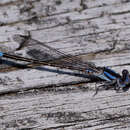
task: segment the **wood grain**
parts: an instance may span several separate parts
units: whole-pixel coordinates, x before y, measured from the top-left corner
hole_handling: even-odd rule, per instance
[[[26,52],[34,50],[43,51],[41,46],[32,44],[17,50],[20,45],[12,39],[15,34],[21,34],[26,35],[30,33],[31,37],[68,54],[78,57],[85,62],[88,61],[94,62],[98,66],[109,66],[121,74],[122,68],[130,69],[129,62],[130,64],[130,40],[129,36],[130,28],[130,1],[128,0],[80,0],[2,0],[0,2],[0,50],[6,52],[13,53],[24,56],[30,57]],[[0,74],[0,130],[12,129],[13,130],[52,130],[50,129],[60,130],[64,129],[69,130],[83,129],[88,130],[112,130],[117,129],[130,130],[130,115],[129,111],[130,105],[129,101],[130,95],[129,91],[116,93],[113,89],[107,90],[101,89],[95,97],[93,96],[95,92],[95,83],[90,83],[89,79],[82,77],[76,77],[74,73],[78,73],[79,72],[47,66],[42,66],[31,69],[16,69],[4,64],[0,66],[2,71]],[[4,69],[8,70],[5,73]]]

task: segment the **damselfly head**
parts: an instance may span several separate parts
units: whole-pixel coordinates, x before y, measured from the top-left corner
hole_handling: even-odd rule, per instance
[[[122,71],[122,75],[126,75],[129,74],[128,70],[127,69],[123,69]]]
[[[125,80],[126,78],[129,73],[127,69],[123,69],[122,72],[122,80]]]

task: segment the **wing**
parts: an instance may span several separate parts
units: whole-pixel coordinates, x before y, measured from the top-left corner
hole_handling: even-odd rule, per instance
[[[96,66],[93,64],[89,62],[85,62],[81,61],[81,59],[77,57],[70,55],[71,54],[66,55],[65,53],[58,50],[50,46],[49,46],[42,42],[40,42],[34,39],[30,38],[29,38],[26,36],[19,35],[15,35],[14,38],[14,40],[20,43],[21,45],[21,43],[25,46],[27,46],[28,48],[27,54],[28,54],[32,57],[39,60],[52,62],[55,63],[59,63],[57,62],[63,63],[70,64],[74,66],[78,66],[82,68],[88,68],[95,69],[96,72]],[[25,45],[25,41],[26,41],[26,45]],[[24,44],[22,42],[23,40]]]
[[[20,43],[20,48],[25,47],[27,46],[29,49],[27,53],[32,57],[35,59],[37,59],[37,63],[41,63],[41,64],[53,66],[57,67],[70,69],[73,70],[77,70],[82,72],[86,74],[91,77],[96,77],[102,80],[109,81],[113,80],[119,76],[121,76],[112,70],[105,67],[97,67],[93,64],[89,62],[85,62],[81,61],[78,57],[73,56],[69,54],[70,55],[66,55],[65,53],[58,50],[44,43],[31,38],[32,37],[20,35],[15,35],[13,38],[15,41]],[[35,49],[34,47],[35,45]]]

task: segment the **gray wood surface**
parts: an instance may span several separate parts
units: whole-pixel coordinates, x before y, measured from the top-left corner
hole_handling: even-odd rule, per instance
[[[28,56],[26,51],[35,49],[42,50],[38,45],[31,45],[17,50],[19,47],[19,43],[13,40],[13,36],[16,34],[28,35],[30,33],[31,37],[59,50],[71,55],[80,57],[84,62],[88,61],[93,62],[98,66],[109,66],[121,74],[122,68],[130,69],[129,62],[130,64],[130,37],[129,39],[130,31],[130,0],[0,0],[0,51],[9,52],[24,56]],[[117,93],[113,90],[107,90],[101,89],[96,96],[93,96],[95,92],[95,83],[88,83],[89,79],[81,77],[76,77],[72,75],[73,71],[69,70],[46,66],[41,67],[41,69],[16,69],[5,65],[1,65],[0,82],[0,130],[43,130],[41,129],[49,130],[53,129],[58,130],[74,130],[78,129],[93,130],[130,130],[130,105],[129,101],[130,95],[130,91]],[[7,68],[7,71],[2,71],[2,68]]]

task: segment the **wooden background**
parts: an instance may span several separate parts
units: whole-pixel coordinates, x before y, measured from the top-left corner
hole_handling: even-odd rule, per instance
[[[65,52],[67,54],[77,55],[84,61],[92,61],[98,66],[109,66],[121,73],[122,69],[125,68],[130,69],[129,65],[130,61],[130,0],[0,0],[0,50],[7,52],[13,52],[26,56],[26,48],[16,51],[19,46],[19,44],[12,39],[15,34],[20,34],[27,35],[29,31],[32,38],[36,39],[45,43],[48,45]],[[79,129],[94,130],[130,130],[130,91],[117,93],[113,90],[101,90],[94,98],[93,95],[95,92],[95,83],[87,83],[88,79],[81,77],[77,77],[67,74],[70,70],[60,70],[57,68],[45,66],[43,70],[35,69],[30,69],[16,70],[8,69],[8,71],[0,73],[0,130],[43,130],[41,129],[49,130],[75,130]],[[57,69],[62,73],[57,73]]]

